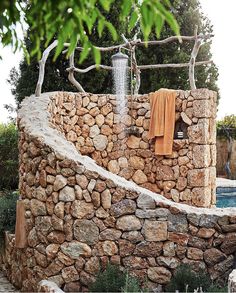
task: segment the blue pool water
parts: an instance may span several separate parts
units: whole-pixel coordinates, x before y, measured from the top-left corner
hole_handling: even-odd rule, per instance
[[[229,207],[236,207],[236,187],[218,187],[216,191],[216,206],[220,208]]]

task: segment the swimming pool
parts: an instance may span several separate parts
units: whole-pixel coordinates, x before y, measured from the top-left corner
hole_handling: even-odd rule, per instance
[[[236,187],[217,187],[216,192],[216,206],[220,208],[229,207],[236,207]]]

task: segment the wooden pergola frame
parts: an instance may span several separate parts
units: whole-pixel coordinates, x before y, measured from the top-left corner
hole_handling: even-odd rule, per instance
[[[213,62],[212,60],[208,60],[196,62],[196,58],[203,41],[211,38],[214,36],[210,34],[205,35],[197,33],[197,28],[196,26],[193,36],[172,36],[162,40],[158,40],[145,42],[139,39],[127,41],[123,35],[123,38],[126,41],[122,44],[106,47],[95,47],[101,52],[113,51],[119,50],[123,48],[131,52],[131,67],[128,69],[133,71],[136,77],[136,81],[134,91],[134,95],[138,94],[141,79],[140,75],[142,70],[152,69],[171,68],[176,68],[189,67],[189,80],[191,89],[196,89],[194,68],[196,66],[209,64]],[[135,55],[135,51],[137,47],[149,46],[166,44],[174,41],[178,41],[180,38],[182,42],[183,41],[194,41],[194,45],[191,54],[189,63],[160,64],[140,65],[137,64]],[[72,53],[69,58],[69,67],[65,70],[68,71],[68,78],[71,83],[76,87],[79,92],[85,92],[81,84],[76,80],[74,76],[74,72],[82,73],[86,73],[93,69],[98,68],[106,70],[111,70],[114,68],[111,66],[101,64],[97,65],[93,64],[88,67],[83,69],[75,67],[74,60],[74,54],[76,50],[81,52],[83,48],[78,46]],[[35,92],[35,96],[40,96],[44,79],[45,69],[45,65],[48,57],[51,51],[58,45],[58,41],[56,40],[48,46],[44,51],[41,59],[39,62],[39,75],[37,84]],[[64,43],[64,47],[68,48],[71,45],[68,43]],[[68,49],[66,49],[63,53],[67,52]]]

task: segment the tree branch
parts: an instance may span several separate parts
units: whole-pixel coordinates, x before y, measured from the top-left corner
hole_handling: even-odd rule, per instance
[[[82,69],[74,67],[73,69],[75,72],[82,73],[86,73],[93,69],[99,69],[112,70],[113,68],[112,66],[100,65],[102,64],[98,65],[94,64],[95,65],[92,65],[84,69]],[[66,71],[70,71],[72,68],[70,67],[66,69]]]
[[[165,39],[156,41],[149,41],[145,42],[140,40],[140,39],[129,41],[131,42],[126,42],[122,44],[106,47],[96,47],[98,46],[94,47],[100,51],[104,51],[102,52],[116,50],[120,48],[127,48],[131,46],[139,46],[156,45],[160,45],[179,40],[179,38],[183,41],[190,41],[195,40],[196,37],[194,36],[182,36],[178,37],[174,36],[172,36]],[[200,34],[197,36],[199,39],[206,40],[213,37],[215,35],[211,34],[203,35],[204,34]],[[75,49],[79,51],[83,51],[83,47],[76,47]],[[64,43],[65,48],[70,46],[70,43]]]
[[[190,63],[176,63],[178,64],[172,63],[174,64],[159,64],[147,65],[143,65],[137,66],[139,69],[144,70],[148,69],[165,68],[176,68],[189,67],[190,65]],[[209,64],[214,62],[212,60],[208,60],[206,61],[200,61],[195,63],[195,65],[199,66],[200,65],[204,65]]]
[[[48,56],[52,49],[53,49],[57,46],[58,42],[56,39],[49,47],[44,50],[41,60],[39,62],[39,75],[37,83],[35,92],[35,96],[38,97],[41,95],[42,85],[44,80],[45,68],[45,64],[47,60]]]
[[[141,65],[137,66],[137,69],[144,70],[149,69],[168,68],[176,68],[189,67],[190,65],[190,63],[176,63],[178,64],[172,63],[174,64],[161,64],[145,65]],[[114,68],[112,66],[100,65],[96,65],[94,64],[84,69],[76,68],[76,66],[73,70],[76,72],[81,73],[86,73],[93,69],[98,68],[100,69],[111,70]],[[200,61],[195,63],[195,65],[199,66],[200,65],[204,65],[209,64],[213,62],[212,60],[209,60],[205,61]],[[71,67],[70,67],[65,70],[70,71],[71,69]],[[130,67],[127,68],[130,70]]]
[[[195,37],[195,41],[194,46],[192,50],[191,55],[189,69],[189,76],[190,88],[193,89],[191,90],[196,89],[195,78],[195,72],[194,68],[196,63],[196,58],[201,45],[201,41],[203,41],[199,38],[198,37],[197,32],[198,28],[196,25],[195,29],[195,33],[194,31]]]
[[[83,88],[79,82],[75,79],[74,74],[75,69],[74,64],[74,50],[70,56],[69,60],[69,64],[70,66],[68,72],[69,72],[68,77],[69,81],[76,87],[79,92],[85,92]]]

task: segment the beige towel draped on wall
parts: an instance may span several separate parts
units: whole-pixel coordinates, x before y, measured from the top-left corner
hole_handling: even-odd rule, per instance
[[[160,155],[172,155],[173,140],[175,123],[175,109],[176,91],[167,89],[161,89],[151,94],[150,95],[151,115],[150,120],[149,135],[149,139],[155,138],[155,154]]]

